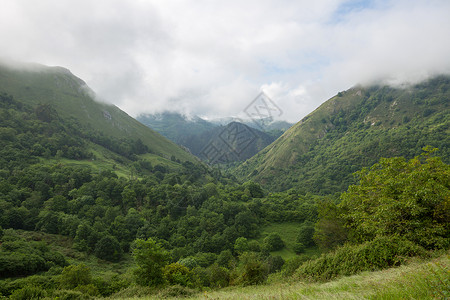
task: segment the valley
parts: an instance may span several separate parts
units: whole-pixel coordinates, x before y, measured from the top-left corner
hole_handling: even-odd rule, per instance
[[[445,298],[448,294],[448,274],[450,174],[449,164],[450,126],[450,76],[441,75],[411,86],[396,88],[383,85],[357,86],[338,93],[294,125],[284,122],[274,123],[263,131],[242,122],[217,122],[165,112],[158,115],[141,115],[136,120],[115,106],[100,102],[86,84],[67,69],[33,64],[14,67],[0,64],[0,299],[141,299],[190,297],[220,299],[285,299],[294,298],[381,299],[393,297]],[[212,156],[207,147],[216,149],[220,155]]]

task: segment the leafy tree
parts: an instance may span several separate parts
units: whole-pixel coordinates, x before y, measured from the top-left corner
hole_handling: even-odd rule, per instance
[[[383,158],[379,162],[369,169],[363,169],[357,173],[360,180],[358,185],[350,186],[347,192],[342,194],[342,202],[340,206],[344,211],[342,215],[351,231],[353,240],[358,241],[366,241],[380,235],[395,235],[402,236],[427,248],[447,248],[449,244],[448,234],[449,230],[450,186],[450,167],[438,158],[431,155],[436,149],[424,148],[426,152],[408,161],[401,157]]]
[[[118,241],[115,237],[108,235],[100,239],[96,245],[95,250],[95,255],[99,258],[110,261],[115,262],[120,260],[122,256],[122,249],[119,242]]]
[[[133,249],[133,255],[137,265],[137,269],[135,269],[134,274],[135,274],[137,283],[143,285],[156,286],[162,284],[164,281],[164,267],[166,266],[169,259],[169,254],[161,245],[149,237],[147,240],[137,239],[134,244]]]
[[[244,237],[238,237],[240,238],[236,239],[234,246],[234,250],[238,253],[240,254],[245,252],[249,250],[249,247],[247,239]]]
[[[297,238],[297,242],[302,244],[306,246],[312,246],[314,243],[313,239],[314,229],[314,225],[312,222],[306,221],[300,226],[299,231]]]
[[[90,284],[92,280],[91,271],[90,273],[90,268],[83,264],[78,265],[71,265],[64,268],[61,275],[60,279],[60,283],[62,287],[70,289],[76,288],[77,286],[86,285]]]
[[[193,285],[193,275],[191,271],[185,266],[179,263],[171,263],[173,264],[166,265],[163,270],[164,278],[170,285],[174,285],[191,286]]]
[[[271,233],[266,237],[264,239],[264,247],[269,251],[274,251],[281,250],[285,245],[283,241],[278,233]]]
[[[313,237],[314,243],[319,246],[320,249],[324,250],[328,250],[333,249],[339,245],[343,244],[347,239],[347,230],[344,226],[344,222],[340,216],[341,209],[336,206],[337,205],[330,201],[324,201],[320,203],[318,208],[319,212],[319,220],[315,225]]]

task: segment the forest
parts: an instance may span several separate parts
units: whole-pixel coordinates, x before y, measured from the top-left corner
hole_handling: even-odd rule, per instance
[[[62,119],[51,105],[41,104],[34,107],[3,93],[0,105],[0,296],[9,299],[89,299],[99,297],[122,298],[147,295],[183,296],[230,286],[243,286],[263,284],[272,278],[314,281],[325,281],[344,276],[401,265],[412,257],[430,258],[444,253],[449,247],[450,191],[450,168],[439,156],[440,151],[432,147],[421,148],[421,154],[409,159],[401,157],[383,158],[371,167],[363,168],[356,172],[354,182],[344,192],[320,195],[293,188],[280,192],[271,192],[252,180],[242,182],[225,170],[187,161],[182,162],[172,157],[178,168],[147,161],[140,156],[149,150],[141,141],[115,138],[81,125],[75,120]],[[66,160],[90,162],[97,158],[91,145],[99,145],[116,154],[117,163],[127,164],[132,171],[130,176],[120,176],[112,169],[96,170],[88,164],[71,166]],[[288,239],[283,233],[263,231],[276,223],[286,229],[294,227],[294,239]]]

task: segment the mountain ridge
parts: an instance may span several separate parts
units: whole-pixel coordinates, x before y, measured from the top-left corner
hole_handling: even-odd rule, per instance
[[[268,187],[283,190],[295,187],[304,191],[324,194],[342,191],[354,180],[351,174],[363,167],[371,166],[382,156],[405,156],[409,158],[419,154],[420,149],[427,145],[440,148],[442,157],[448,161],[449,132],[450,76],[438,76],[427,81],[405,89],[401,89],[384,86],[376,86],[368,87],[356,86],[331,98],[286,131],[280,138],[253,157],[237,167],[235,171],[241,180],[254,180]]]
[[[177,145],[163,137],[158,133],[150,129],[131,117],[116,106],[96,101],[94,93],[83,80],[72,74],[68,69],[61,67],[48,67],[43,65],[22,63],[18,65],[14,64],[5,64],[0,61],[0,92],[12,95],[17,99],[34,105],[49,104],[56,110],[61,117],[69,119],[75,119],[83,126],[117,138],[126,138],[139,139],[149,148],[150,152],[158,156],[169,158],[173,156],[182,161],[196,162],[196,158],[191,155]]]

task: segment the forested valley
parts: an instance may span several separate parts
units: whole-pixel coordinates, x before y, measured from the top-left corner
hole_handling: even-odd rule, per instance
[[[332,166],[347,175],[357,170],[352,181],[346,176],[341,189],[334,187],[328,193],[324,181],[315,181],[316,185],[297,188],[301,182],[288,189],[271,187],[283,178],[278,178],[268,185],[233,175],[233,170],[220,166],[211,166],[194,159],[184,161],[174,156],[155,159],[155,155],[141,139],[113,137],[91,127],[83,125],[75,118],[62,117],[52,105],[47,103],[31,104],[5,93],[0,96],[0,294],[4,299],[90,299],[102,297],[124,298],[144,296],[167,297],[193,296],[231,286],[241,287],[288,281],[324,282],[366,271],[374,271],[404,264],[413,258],[432,259],[446,254],[449,247],[450,193],[450,169],[448,165],[448,139],[441,139],[448,130],[448,99],[434,98],[435,104],[444,109],[436,113],[437,134],[425,138],[429,145],[419,149],[409,149],[412,155],[378,158],[375,164],[364,165],[358,170],[337,164]],[[342,124],[327,135],[339,135],[346,119],[341,110],[331,122]],[[437,280],[434,289],[440,293],[448,290],[448,283]],[[106,158],[115,163],[103,165],[96,163]],[[323,188],[320,193],[312,193],[317,185]],[[445,267],[437,276],[445,277]],[[407,126],[419,123],[418,118]],[[354,126],[366,128],[362,123]],[[345,126],[352,126],[348,120]]]

